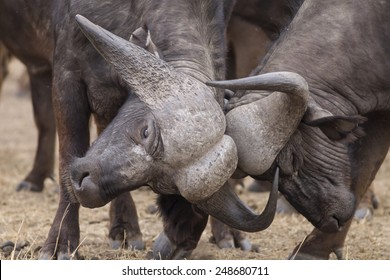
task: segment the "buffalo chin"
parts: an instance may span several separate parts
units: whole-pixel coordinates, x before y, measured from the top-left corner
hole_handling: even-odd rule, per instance
[[[94,183],[91,179],[90,176],[85,176],[79,184],[74,184],[73,187],[73,192],[78,202],[84,207],[90,208],[94,208],[101,207],[108,203],[109,201],[102,198],[99,191],[99,186]]]
[[[332,211],[328,213],[320,220],[312,221],[308,215],[304,215],[313,225],[321,231],[325,233],[333,233],[341,231],[344,227],[353,217],[355,210],[355,200],[353,199],[348,201],[344,201],[344,203],[339,202],[337,206],[332,209]]]

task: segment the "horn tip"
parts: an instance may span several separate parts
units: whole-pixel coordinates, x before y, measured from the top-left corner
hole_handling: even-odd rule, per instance
[[[79,14],[78,13],[75,17],[75,19],[78,25],[82,31],[84,31],[90,29],[93,24],[93,23],[83,16]]]
[[[75,17],[75,19],[79,26],[81,30],[85,33],[85,31],[89,30],[90,31],[96,29],[97,25],[95,24],[85,17],[79,14],[78,13]]]
[[[79,14],[78,13],[75,17],[75,19],[79,24],[86,23],[84,22],[88,21],[85,17]]]

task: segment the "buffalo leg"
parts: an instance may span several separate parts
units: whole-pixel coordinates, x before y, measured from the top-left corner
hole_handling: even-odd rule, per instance
[[[142,240],[142,234],[138,222],[138,218],[136,208],[133,200],[129,192],[127,192],[120,195],[111,202],[110,209],[110,226],[109,237],[111,245],[115,249],[122,247],[127,247],[132,249],[143,250],[145,246]]]
[[[379,202],[378,198],[375,193],[374,187],[374,183],[372,183],[367,191],[363,197],[358,208],[355,213],[355,218],[358,220],[371,220],[373,217],[374,213],[374,209],[377,209],[379,206]]]
[[[77,258],[76,249],[79,244],[80,237],[79,218],[79,203],[73,203],[75,201],[69,197],[68,190],[71,186],[69,166],[74,158],[83,156],[88,149],[90,140],[89,131],[90,110],[87,97],[83,94],[85,90],[83,83],[79,80],[79,76],[70,74],[72,73],[58,63],[58,69],[55,69],[53,79],[53,102],[58,130],[59,140],[59,164],[60,186],[60,199],[58,208],[53,222],[47,238],[41,250],[39,258],[44,259],[50,259],[54,258],[61,259]],[[67,61],[72,68],[73,62]],[[69,73],[65,76],[63,73]]]
[[[72,204],[67,201],[65,194],[61,191],[59,206],[46,241],[40,252],[39,259],[57,259],[61,260],[72,259],[77,259],[78,255],[76,251],[80,238],[79,217],[79,204],[77,203]]]
[[[52,76],[50,67],[45,69],[45,70],[37,72],[29,71],[34,118],[38,131],[38,142],[33,167],[32,169],[23,181],[17,186],[17,191],[26,190],[38,192],[42,191],[44,186],[44,180],[49,177],[53,176],[55,148],[55,141],[56,129],[52,101],[51,90]]]
[[[160,195],[157,202],[160,210],[163,221],[164,229],[160,234],[154,244],[153,251],[154,259],[181,259],[189,256],[196,247],[203,232],[207,224],[208,219],[208,215],[204,213],[182,197],[177,195]]]
[[[231,228],[218,220],[212,217],[211,216],[210,222],[213,238],[218,247],[222,249],[227,248],[240,248],[244,251],[250,251],[256,249],[251,243],[244,232]]]

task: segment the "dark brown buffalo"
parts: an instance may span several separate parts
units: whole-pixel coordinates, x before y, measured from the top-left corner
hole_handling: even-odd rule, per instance
[[[52,57],[53,41],[51,21],[52,1],[30,1],[16,0],[14,1],[0,0],[0,40],[6,47],[9,51],[26,65],[30,80],[31,92],[34,116],[35,123],[38,129],[38,144],[32,169],[23,181],[18,185],[17,190],[21,190],[42,191],[45,179],[53,176],[55,143],[56,130],[51,95],[52,71]]]
[[[265,179],[277,165],[281,168],[281,191],[290,203],[316,227],[296,253],[295,258],[327,259],[332,252],[342,259],[344,242],[356,207],[374,178],[387,153],[390,144],[389,123],[389,97],[390,86],[388,75],[390,63],[386,58],[390,52],[389,3],[385,1],[322,1],[306,0],[286,32],[278,42],[266,60],[260,65],[255,73],[262,74],[277,71],[294,71],[304,77],[300,88],[292,87],[284,92],[256,90],[257,76],[242,80],[209,84],[232,89],[247,89],[246,93],[241,92],[231,99],[227,116],[227,134],[232,136],[237,145],[239,158],[237,176],[249,174],[258,179]],[[282,99],[285,105],[280,106]]]
[[[189,75],[189,79],[181,75],[173,74],[174,78],[168,87],[158,81],[170,82],[170,75],[152,68],[168,68],[160,61],[150,57],[146,64],[137,58],[146,56],[130,44],[119,43],[119,47],[111,42],[112,35],[102,30],[96,33],[96,28],[88,23],[80,17],[79,20],[84,32],[103,56],[114,67],[113,71],[98,57],[92,48],[75,57],[75,53],[88,48],[75,25],[69,17],[77,12],[82,12],[79,6],[71,3],[58,3],[58,11],[69,10],[69,15],[55,15],[56,22],[55,39],[55,60],[58,70],[54,72],[55,97],[60,135],[60,171],[62,188],[60,205],[51,232],[42,253],[43,258],[52,257],[56,252],[59,258],[66,258],[68,252],[74,248],[79,236],[77,217],[78,204],[71,204],[68,209],[65,188],[73,186],[72,192],[83,205],[91,207],[99,206],[121,193],[147,183],[157,192],[170,195],[161,197],[160,204],[166,226],[174,226],[178,211],[174,212],[164,210],[173,208],[171,204],[180,205],[177,201],[183,201],[187,208],[192,208],[182,197],[195,204],[200,203],[205,212],[213,214],[234,227],[252,231],[266,228],[272,219],[272,215],[266,214],[268,218],[261,222],[264,215],[257,216],[250,213],[240,216],[228,214],[237,200],[226,188],[218,192],[218,186],[231,174],[235,159],[233,145],[229,138],[220,134],[224,129],[224,121],[220,122],[220,114],[215,108],[205,115],[199,114],[197,122],[202,123],[202,130],[195,126],[195,132],[208,131],[201,137],[195,137],[195,142],[189,137],[191,129],[191,117],[188,122],[186,113],[175,113],[175,102],[167,113],[161,107],[177,89],[180,93],[182,85],[191,84],[186,90],[191,93],[199,87],[200,103],[205,102],[202,85],[197,83],[223,74],[223,56],[220,52],[224,50],[221,35],[221,27],[223,20],[215,21],[216,17],[221,19],[221,10],[216,13],[212,1],[208,2],[198,10],[196,4],[190,4],[184,1],[177,4],[187,13],[197,11],[198,29],[200,36],[207,36],[205,41],[200,40],[199,49],[190,36],[197,36],[193,31],[186,33],[181,30],[163,37],[170,29],[159,22],[163,13],[169,10],[165,3],[152,5],[147,8],[136,2],[132,6],[138,15],[148,14],[153,15],[147,25],[153,32],[159,54],[177,69]],[[126,119],[134,113],[150,115],[144,108],[150,109],[153,115],[150,123],[146,120],[146,126],[136,127],[128,126],[128,132],[137,133],[137,129],[141,129],[141,139],[136,136],[135,143],[145,145],[145,149],[151,148],[153,152],[141,165],[143,171],[135,169],[131,170],[123,169],[121,154],[116,153],[122,132],[117,130],[118,122],[107,128],[100,138],[83,158],[74,160],[74,156],[83,156],[88,145],[87,120],[91,112],[95,117],[100,133],[110,121],[126,97],[129,90],[136,95],[131,94],[126,106],[120,111],[118,119]],[[128,221],[136,221],[124,208],[135,214],[135,209],[124,194],[115,199],[111,212],[114,218],[111,227],[110,236],[114,241],[123,239],[123,231],[129,232],[127,241],[134,247],[142,247],[138,225]],[[162,255],[168,257],[177,257],[177,252],[170,252],[173,246],[176,250],[185,252],[195,247],[206,217],[194,208],[191,212],[200,219],[199,223],[192,221],[197,230],[183,240],[177,240],[179,228],[165,228],[165,232],[156,243],[168,253]],[[177,102],[189,112],[203,112],[192,97],[191,102],[196,106]],[[108,103],[99,99],[102,91],[112,91],[117,100],[111,95]],[[128,28],[138,20],[140,25],[144,24],[137,18],[127,26],[118,27],[117,32],[129,32]],[[207,14],[212,11],[210,33],[202,29],[208,21]],[[188,53],[177,47],[187,40],[191,45]],[[183,127],[177,137],[167,133],[173,127]],[[210,56],[215,62],[203,60],[204,56],[203,50],[207,50],[211,51]],[[141,151],[136,146],[129,158],[136,159]],[[147,163],[154,158],[163,162],[156,165],[159,172],[154,171],[153,162]],[[156,83],[163,97],[159,98],[149,92],[156,91]],[[279,75],[270,78],[274,84],[271,88],[277,87]],[[171,168],[175,169],[176,175],[166,181],[165,176],[172,176]],[[129,52],[136,53],[137,60],[131,61]],[[72,91],[85,93],[84,99],[80,99],[83,95],[71,95]],[[216,173],[217,177],[208,178],[205,186],[206,176]],[[237,205],[242,213],[247,212],[247,208]],[[137,41],[139,34],[134,32],[132,41]],[[145,166],[149,166],[154,175],[149,175]],[[220,102],[221,95],[210,94]],[[146,141],[152,131],[153,142]],[[245,219],[253,219],[247,224],[240,224]],[[131,63],[138,65],[133,69],[127,69]],[[220,202],[230,198],[232,204]],[[106,185],[113,187],[104,194]],[[202,50],[202,42],[210,44]],[[122,8],[128,4],[120,3],[117,8]],[[164,139],[165,134],[163,150],[159,138]],[[105,168],[99,160],[103,155]],[[213,29],[213,23],[219,28],[219,32]],[[98,21],[103,17],[93,14],[91,18],[99,17]],[[96,194],[96,186],[103,193]],[[126,187],[117,179],[125,180]],[[213,101],[209,100],[208,107],[213,106]],[[112,22],[105,22],[104,25],[117,24]],[[208,166],[204,164],[211,161],[215,163]],[[158,179],[155,183],[152,178],[157,175]],[[168,40],[177,41],[179,44],[173,44]],[[103,186],[99,181],[103,174]],[[59,235],[60,243],[54,243]],[[59,222],[63,222],[59,233]],[[212,126],[205,125],[212,120]],[[269,75],[263,82],[267,84]],[[69,163],[73,171],[69,173]],[[68,213],[63,220],[63,212]],[[157,115],[158,122],[152,119]],[[203,65],[200,70],[196,64]],[[178,169],[178,163],[184,166]],[[191,165],[189,160],[196,160]],[[114,166],[119,161],[118,169]],[[113,136],[118,142],[112,141]],[[125,56],[118,56],[122,52]],[[96,171],[96,158],[98,165]],[[134,112],[128,109],[133,108]]]
[[[205,86],[204,82],[210,79],[220,79],[224,77],[225,13],[231,10],[232,1],[221,2],[217,1],[117,1],[106,7],[105,2],[94,3],[93,7],[74,1],[40,1],[30,2],[5,0],[0,2],[1,11],[8,15],[2,18],[1,38],[14,55],[28,66],[32,85],[33,99],[41,97],[43,106],[36,106],[39,126],[46,126],[45,118],[51,117],[51,86],[53,81],[53,97],[60,142],[60,204],[47,240],[41,251],[41,258],[67,258],[77,247],[79,240],[78,214],[79,204],[74,202],[76,198],[86,206],[93,207],[104,204],[115,197],[110,210],[111,223],[109,236],[114,244],[122,241],[125,234],[128,245],[134,248],[143,248],[134,205],[127,191],[148,183],[156,193],[164,194],[159,201],[162,209],[167,201],[179,207],[176,200],[183,201],[189,212],[201,219],[201,225],[207,221],[207,216],[187,202],[202,201],[215,194],[233,172],[237,161],[235,144],[229,136],[224,135],[225,121],[221,105],[223,100],[222,91],[213,90]],[[162,256],[175,257],[167,251],[176,246],[181,250],[195,247],[201,231],[192,232],[192,218],[186,218],[188,232],[178,235],[182,229],[175,227],[176,214],[161,209],[166,227],[163,236],[169,236],[170,240],[157,242],[156,250],[170,246]],[[273,214],[255,215],[242,206],[233,194],[222,191],[222,195],[232,199],[232,205],[222,205],[218,213],[209,212],[229,224],[236,225],[243,220],[240,216],[234,217],[227,212],[238,206],[236,214],[255,219],[250,226],[253,230],[266,228],[272,220]],[[118,44],[112,44],[113,35],[95,26],[80,16],[77,21],[94,46],[90,44],[80,30],[75,18],[79,12],[124,38],[116,37]],[[89,119],[92,114],[96,122],[100,136],[86,155],[89,144]],[[103,177],[103,187],[111,186],[98,194],[91,192],[101,182],[94,182],[95,162],[99,171],[108,172],[112,177]],[[118,123],[106,127],[118,113],[118,119],[126,120],[127,130],[116,132]],[[124,160],[135,167],[127,170],[119,168],[115,163]],[[123,137],[122,145],[128,143],[134,148],[117,150],[116,141]],[[155,38],[158,50],[151,47],[150,34]],[[104,156],[104,160],[88,161],[93,156]],[[46,160],[43,164],[52,168],[52,161]],[[274,203],[270,203],[267,213],[275,207]],[[55,152],[48,148],[47,153],[52,157]],[[38,149],[37,158],[46,152]],[[121,181],[121,176],[130,179],[126,182]],[[209,178],[210,169],[216,175]],[[50,132],[55,132],[54,124]]]
[[[113,211],[130,209],[129,191],[146,184],[156,192],[162,195],[158,201],[164,222],[164,231],[155,243],[154,254],[171,259],[190,252],[196,245],[207,221],[207,212],[229,225],[240,229],[256,231],[266,228],[272,220],[276,204],[273,198],[262,215],[254,214],[226,187],[220,187],[233,174],[237,160],[235,143],[225,134],[225,119],[221,105],[223,100],[222,92],[214,91],[203,84],[210,79],[217,79],[224,76],[224,37],[225,20],[223,12],[225,8],[220,1],[119,1],[107,8],[102,1],[100,6],[95,3],[92,11],[90,5],[80,5],[79,2],[60,2],[56,10],[55,48],[54,49],[53,95],[60,141],[60,177],[61,188],[60,204],[48,238],[41,252],[41,258],[51,258],[56,253],[58,258],[67,258],[68,252],[76,249],[80,235],[77,220],[79,203],[88,207],[98,207],[114,199]],[[101,136],[89,147],[88,123],[93,114]],[[151,53],[135,45],[132,42],[142,42],[145,37],[145,47],[152,37],[158,51]],[[127,234],[127,242],[140,244],[140,235]],[[116,34],[95,25],[82,16],[75,16],[81,14]],[[203,203],[204,213],[191,204]],[[117,211],[127,221],[128,211]],[[114,230],[120,234],[125,230],[122,224]],[[277,187],[276,184],[271,196],[275,199]],[[138,27],[147,26],[132,33]],[[86,37],[80,32],[79,25]],[[130,15],[123,11],[131,11]],[[184,216],[178,213],[188,213]]]
[[[272,1],[258,0],[246,0],[236,2],[228,27],[227,37],[229,42],[228,63],[228,73],[227,77],[231,79],[236,78],[240,78],[248,76],[266,55],[268,51],[286,29],[304,0],[276,0]],[[367,191],[355,214],[356,219],[369,219],[373,217],[373,211],[377,208],[379,203],[372,186],[369,191]],[[289,213],[290,211],[295,212],[294,208],[290,206],[285,199],[281,198],[278,202],[277,212]],[[251,188],[255,190],[258,186],[262,188],[261,184],[271,189],[271,185],[264,181],[255,181]]]

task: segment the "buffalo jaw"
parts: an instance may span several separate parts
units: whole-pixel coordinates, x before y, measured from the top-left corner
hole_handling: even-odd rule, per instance
[[[239,199],[230,186],[226,184],[219,190],[206,200],[196,203],[197,207],[219,220],[228,225],[239,230],[250,232],[254,232],[264,230],[270,226],[275,216],[278,196],[279,167],[276,167],[273,184],[267,204],[262,213],[258,215],[253,212]]]

